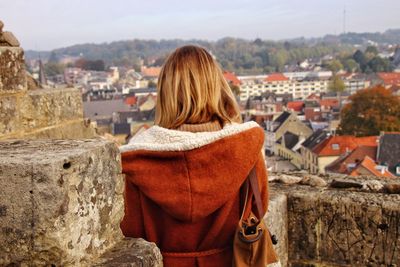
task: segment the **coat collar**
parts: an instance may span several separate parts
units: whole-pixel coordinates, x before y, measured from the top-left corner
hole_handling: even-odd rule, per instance
[[[247,130],[259,126],[255,121],[249,121],[244,123],[234,123],[226,124],[220,131],[206,132],[191,132],[168,129],[155,125],[133,137],[128,144],[120,147],[120,152],[125,152],[138,150],[161,151],[185,151],[201,147],[214,142],[218,140]]]

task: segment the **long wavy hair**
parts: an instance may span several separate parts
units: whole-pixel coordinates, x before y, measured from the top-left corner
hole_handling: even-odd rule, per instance
[[[162,68],[158,79],[157,90],[157,99],[155,119],[155,124],[165,128],[174,129],[185,123],[190,124],[202,123],[211,121],[218,120],[222,126],[229,122],[242,122],[239,107],[233,94],[227,82],[224,77],[221,69],[217,63],[210,54],[203,48],[192,45],[188,45],[176,49],[167,59]]]

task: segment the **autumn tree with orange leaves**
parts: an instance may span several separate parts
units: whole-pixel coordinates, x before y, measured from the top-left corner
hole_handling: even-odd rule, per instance
[[[379,135],[380,131],[400,131],[400,99],[398,96],[394,96],[391,91],[379,85],[372,88],[360,90],[356,93],[349,97],[350,103],[344,106],[341,112],[341,121],[338,129],[340,133],[345,135],[364,136]]]

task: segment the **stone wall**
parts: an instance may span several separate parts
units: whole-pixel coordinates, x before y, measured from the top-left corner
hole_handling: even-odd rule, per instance
[[[42,138],[66,138],[70,139],[79,138],[90,138],[96,136],[94,128],[84,121],[81,94],[77,89],[72,88],[44,89],[28,90],[26,79],[27,77],[25,69],[24,54],[23,50],[19,47],[0,47],[0,140],[3,139],[27,138],[31,139]]]
[[[24,266],[110,266],[123,256],[130,255],[131,259],[136,255],[135,261],[131,261],[129,266],[162,266],[162,258],[157,248],[147,242],[134,239],[124,239],[120,230],[119,224],[123,215],[123,194],[124,182],[121,172],[120,156],[118,148],[112,143],[98,139],[82,140],[17,140],[0,142],[0,266],[11,264]]]
[[[124,205],[123,195],[124,179],[121,173],[120,153],[115,144],[101,139],[81,139],[97,137],[95,131],[83,118],[82,100],[80,92],[74,88],[37,89],[38,85],[25,71],[24,54],[12,32],[2,32],[3,24],[0,20],[0,266],[96,266],[106,267],[117,266],[140,267],[162,266],[162,256],[155,245],[142,239],[123,238],[119,225],[123,215]]]
[[[276,180],[270,184],[271,200],[269,211],[266,217],[272,233],[277,234],[279,241],[277,249],[284,266],[400,266],[400,208],[399,181],[393,180],[387,181],[366,177],[356,179],[348,177],[334,178],[330,176],[322,177],[326,182],[326,186],[319,186],[304,182],[308,175],[296,174],[289,185],[288,178],[280,179],[280,175],[275,175]],[[322,179],[320,176],[312,179]]]

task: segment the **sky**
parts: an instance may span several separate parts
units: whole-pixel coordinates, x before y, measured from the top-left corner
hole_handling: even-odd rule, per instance
[[[141,1],[135,0],[0,0],[0,19],[5,25],[4,30],[13,32],[24,49],[47,50],[83,43],[98,43],[132,39],[192,39],[215,40],[228,36],[249,39],[258,38],[272,40],[279,40],[300,37],[320,37],[326,34],[338,34],[343,32],[343,13],[346,8],[346,32],[381,32],[391,28],[400,28],[400,18],[398,14],[400,7],[400,0],[233,0],[145,0]]]

